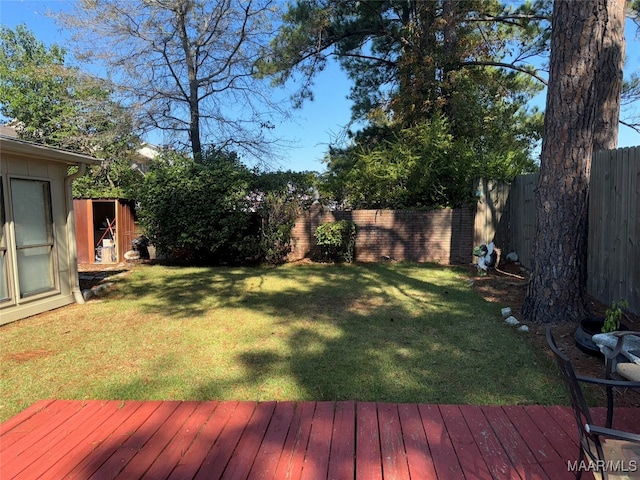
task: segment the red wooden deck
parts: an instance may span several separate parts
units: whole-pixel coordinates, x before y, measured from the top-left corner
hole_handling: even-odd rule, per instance
[[[266,402],[74,401],[51,400],[39,402],[0,425],[0,479],[161,479],[409,479],[574,479],[566,463],[577,459],[576,429],[571,411],[567,407],[549,406],[487,406],[340,402]],[[640,433],[640,409],[617,409],[613,426]],[[596,409],[599,419],[604,415],[602,409]]]

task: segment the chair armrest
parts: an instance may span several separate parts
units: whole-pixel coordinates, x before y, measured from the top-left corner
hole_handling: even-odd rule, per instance
[[[640,337],[640,332],[632,331],[617,331],[612,334],[618,339],[616,345],[609,358],[615,359],[622,351],[624,345],[624,341],[625,337],[631,335]]]
[[[576,375],[577,380],[582,382],[594,384],[609,387],[634,388],[640,388],[640,382],[635,382],[623,380],[619,380],[605,379]]]
[[[590,424],[585,424],[586,431],[592,433],[596,435],[600,435],[620,440],[628,441],[636,443],[640,443],[640,435],[632,433],[609,428],[603,427],[598,426]]]

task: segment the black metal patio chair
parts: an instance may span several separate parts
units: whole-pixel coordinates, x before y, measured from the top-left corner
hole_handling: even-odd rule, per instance
[[[637,362],[640,355],[640,332],[632,331],[616,331],[610,334],[612,338],[616,340],[615,344],[611,344],[600,346],[601,351],[605,357],[605,361],[607,378],[615,378],[616,375],[625,380],[636,382],[640,385],[640,364],[630,361],[630,358]]]
[[[629,382],[581,376],[576,374],[569,359],[557,346],[551,332],[551,328],[547,327],[546,334],[547,340],[562,374],[563,380],[568,390],[578,429],[580,449],[577,467],[576,479],[580,478],[583,471],[593,471],[595,478],[610,479],[640,479],[640,435],[600,426],[594,424],[589,408],[585,399],[579,381],[609,387],[623,387]]]
[[[634,340],[633,349],[638,344],[637,340],[640,336],[640,332],[630,331],[620,331],[610,334],[617,339],[614,348],[609,348],[605,346],[599,346],[605,358],[605,378],[607,379],[627,381],[624,388],[635,390],[640,394],[640,364],[630,362],[628,358],[621,352],[632,342],[624,340]],[[612,386],[607,386],[607,427],[611,427],[612,423],[613,407],[613,398],[614,392]],[[640,350],[632,350],[626,353],[634,353],[636,358],[640,354]]]

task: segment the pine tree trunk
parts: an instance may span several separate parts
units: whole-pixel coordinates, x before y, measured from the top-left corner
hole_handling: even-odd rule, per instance
[[[605,42],[610,27],[608,9],[621,0],[556,0],[554,4],[551,56],[540,173],[536,194],[536,229],[532,276],[523,306],[523,316],[540,323],[577,321],[585,315],[585,298],[588,227],[588,195],[591,161],[597,129],[602,127],[604,118],[610,119],[612,106],[604,102],[603,88],[610,88],[611,79],[603,80],[599,73],[604,59],[615,53],[616,44]]]
[[[608,0],[607,5],[608,18],[602,52],[596,74],[596,86],[598,98],[598,107],[596,111],[596,122],[593,151],[612,149],[617,147],[620,111],[620,99],[622,87],[624,59],[625,55],[625,38],[624,34],[625,20],[625,0]]]

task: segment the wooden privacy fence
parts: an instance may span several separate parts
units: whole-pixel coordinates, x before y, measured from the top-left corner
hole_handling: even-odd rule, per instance
[[[624,298],[629,301],[631,310],[640,315],[640,147],[597,152],[592,160],[589,207],[589,237],[588,282],[587,287],[590,294],[607,304],[616,299]]]
[[[631,311],[640,315],[640,147],[597,152],[593,157],[590,182],[587,292],[607,305],[613,300],[624,298],[629,301]],[[535,224],[535,190],[539,174],[530,174],[517,177],[510,185],[500,182],[479,180],[476,185],[478,201],[474,226],[474,244],[494,241],[504,254],[514,250],[523,266],[530,268],[534,246]]]
[[[534,190],[538,180],[538,173],[518,176],[511,184],[497,181],[478,180],[476,183],[477,203],[474,230],[474,245],[485,243],[494,242],[504,255],[510,252],[517,252],[520,263],[527,268],[531,268],[531,264],[535,230],[535,197]]]
[[[358,230],[355,249],[355,260],[365,262],[387,260],[426,262],[434,262],[444,264],[458,264],[471,263],[473,256],[473,224],[474,212],[472,208],[446,209],[427,211],[379,210],[327,211],[318,202],[308,211],[300,213],[292,233],[292,250],[288,257],[289,261],[296,261],[306,257],[313,256],[316,245],[314,235],[316,228],[323,223],[340,220],[349,220],[355,223]]]

